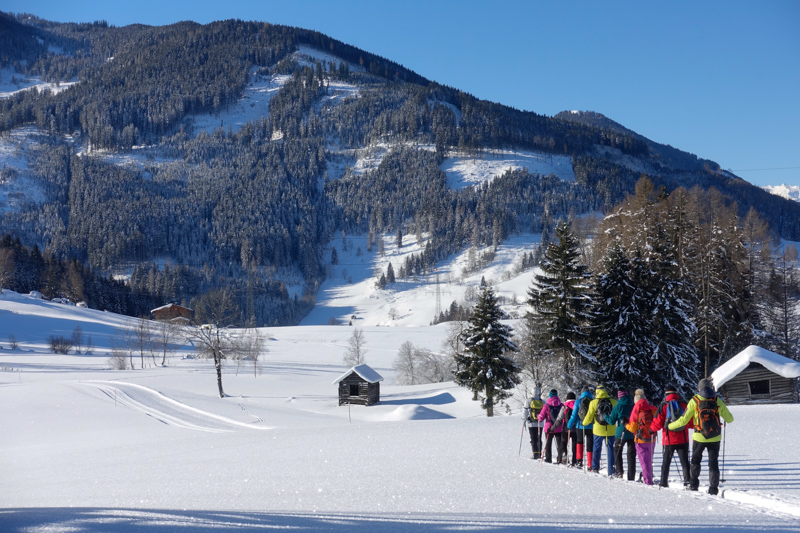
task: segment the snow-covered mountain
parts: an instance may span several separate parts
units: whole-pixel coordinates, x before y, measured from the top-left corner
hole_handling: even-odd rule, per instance
[[[791,185],[783,184],[776,186],[764,186],[763,188],[769,192],[773,194],[787,199],[796,201],[800,203],[800,186],[796,185]]]

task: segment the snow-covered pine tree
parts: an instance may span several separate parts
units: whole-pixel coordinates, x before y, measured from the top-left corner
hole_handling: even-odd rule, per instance
[[[595,306],[592,320],[595,343],[595,354],[599,363],[598,372],[607,384],[619,389],[632,390],[648,385],[648,389],[655,389],[656,383],[652,381],[650,356],[655,350],[651,329],[650,312],[652,297],[645,283],[646,269],[638,250],[630,260],[618,239],[612,244],[603,260],[602,272],[595,279]]]
[[[460,335],[464,345],[464,351],[455,355],[456,369],[454,380],[457,384],[467,388],[483,398],[483,405],[489,417],[493,416],[495,403],[510,396],[510,390],[520,382],[517,364],[506,354],[517,351],[515,343],[511,340],[512,328],[501,323],[504,314],[500,308],[493,290],[487,286],[482,289],[476,304],[465,328]]]
[[[532,320],[536,323],[532,330],[540,332],[539,344],[542,349],[550,350],[561,368],[561,381],[576,389],[591,378],[596,360],[592,352],[588,330],[591,316],[591,277],[587,266],[579,262],[579,244],[568,222],[562,221],[555,228],[554,241],[548,244],[539,265],[543,273],[534,275],[533,283],[528,292],[528,303],[533,309]]]

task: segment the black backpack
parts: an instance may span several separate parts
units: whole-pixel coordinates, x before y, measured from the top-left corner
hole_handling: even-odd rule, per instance
[[[549,420],[551,424],[551,429],[557,429],[563,425],[566,411],[565,406],[562,404],[557,407],[550,406],[549,411]]]
[[[607,425],[605,417],[610,415],[613,409],[613,406],[609,398],[602,398],[598,400],[595,417],[595,423],[602,425]]]
[[[695,424],[695,431],[699,431],[705,439],[709,439],[717,437],[721,435],[721,427],[719,415],[719,409],[716,398],[701,400],[696,395],[694,398],[697,404],[697,412]]]
[[[581,398],[580,404],[578,410],[578,416],[581,423],[588,413],[589,407],[592,399],[588,396]]]

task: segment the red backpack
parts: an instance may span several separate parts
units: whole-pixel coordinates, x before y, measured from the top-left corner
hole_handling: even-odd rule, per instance
[[[652,442],[653,438],[653,435],[650,428],[653,420],[653,409],[641,409],[638,414],[637,424],[638,426],[636,437],[639,442],[646,443]]]

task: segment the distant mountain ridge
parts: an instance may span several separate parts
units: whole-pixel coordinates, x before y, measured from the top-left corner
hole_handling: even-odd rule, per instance
[[[214,287],[229,287],[257,323],[295,323],[313,306],[319,285],[332,270],[331,240],[362,234],[369,249],[380,244],[379,236],[415,233],[422,250],[404,266],[408,275],[417,275],[469,247],[496,246],[514,235],[548,233],[559,218],[608,210],[630,193],[643,174],[668,192],[680,187],[716,188],[736,202],[742,214],[755,207],[782,237],[800,241],[800,206],[750,184],[708,160],[650,140],[596,112],[567,112],[551,117],[490,102],[424,78],[402,65],[313,31],[261,22],[230,20],[201,25],[189,21],[162,27],[61,23],[0,13],[0,130],[0,235],[9,233],[60,258],[74,258],[104,272],[129,277],[131,286],[168,300],[185,301]]]

